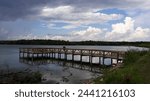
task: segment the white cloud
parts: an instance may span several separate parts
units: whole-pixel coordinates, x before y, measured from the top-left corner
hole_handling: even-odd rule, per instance
[[[78,31],[74,31],[70,33],[62,35],[49,34],[45,35],[46,34],[41,35],[27,34],[14,37],[14,38],[19,39],[49,39],[62,40],[79,41],[87,40],[104,41],[150,41],[150,28],[135,27],[135,22],[132,18],[128,17],[126,17],[123,23],[120,23],[112,24],[112,28],[111,31],[108,31],[108,29],[104,29],[92,27],[88,27],[87,29]],[[11,39],[13,38],[12,36]]]
[[[86,25],[98,23],[102,23],[107,22],[111,20],[117,20],[122,18],[123,16],[120,14],[106,14],[94,11],[93,10],[93,9],[85,11],[76,11],[76,9],[74,7],[70,6],[60,6],[58,7],[53,8],[49,7],[44,7],[41,12],[41,15],[40,15],[44,20],[45,18],[47,22],[48,18],[50,21],[54,23],[57,22],[63,22],[68,24],[70,24],[61,28],[64,28],[66,29],[75,28],[82,25]]]
[[[72,25],[68,25],[61,27],[64,29],[73,29],[77,27],[78,26]]]
[[[73,7],[69,6],[61,6],[53,8],[45,7],[43,8],[41,14],[42,16],[49,17],[58,17],[59,15],[68,14],[72,12],[73,11]]]
[[[58,35],[60,36],[54,36],[50,38],[54,39],[58,39],[59,38],[60,39],[74,41],[79,41],[83,40],[81,41],[90,40],[104,40],[105,30],[107,29],[103,29],[92,27],[88,27],[87,29],[79,31],[75,31],[71,33],[66,36],[62,36]]]
[[[150,34],[150,29],[148,28],[142,29],[144,28],[139,27],[135,28],[134,25],[134,20],[132,18],[128,17],[126,17],[124,21],[124,23],[113,24],[112,27],[112,31],[107,33],[106,35],[106,39],[109,40],[115,41],[113,40],[122,41],[144,41],[149,39],[150,41],[150,36],[149,32]]]
[[[78,35],[85,36],[83,35],[87,36],[92,35],[96,35],[103,32],[102,31],[102,30],[98,28],[90,27],[88,29],[80,31],[75,32],[71,35]]]
[[[124,23],[120,23],[114,24],[112,26],[112,31],[107,33],[106,32],[106,37],[105,35],[106,39],[111,40],[123,40],[128,37],[130,36],[128,35],[134,31],[134,20],[131,19],[133,18],[127,17],[126,17],[124,21]]]
[[[150,29],[148,28],[136,27],[135,29],[135,21],[130,17],[126,17],[124,21],[124,23],[120,23],[114,24],[112,25],[112,29],[113,30],[109,31],[106,29],[102,29],[98,28],[90,27],[85,30],[78,31],[72,32],[70,38],[67,39],[74,40],[91,40],[108,41],[150,41]]]
[[[128,40],[133,41],[131,40],[136,41],[141,40],[150,41],[150,29],[149,28],[145,28],[137,27],[133,33],[132,35],[131,33],[128,39]]]

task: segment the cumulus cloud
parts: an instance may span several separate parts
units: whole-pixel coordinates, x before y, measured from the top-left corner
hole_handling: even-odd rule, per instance
[[[103,29],[91,27],[87,28],[86,30],[76,31],[71,33],[70,39],[76,41],[74,40],[78,41],[85,40],[83,41],[88,40],[103,40],[104,35],[104,31],[106,30]]]
[[[122,23],[112,24],[112,31],[107,33],[106,34],[106,39],[111,40],[122,40],[128,37],[129,37],[130,34],[134,32],[134,20],[131,19],[133,18],[127,17],[126,17],[124,21],[124,23]]]
[[[137,41],[141,40],[146,41],[150,41],[150,29],[149,28],[145,28],[137,27],[133,33],[131,34],[130,35],[126,40],[133,41]]]
[[[130,17],[126,17],[124,21],[124,23],[120,23],[114,24],[112,26],[112,30],[110,31],[106,30],[108,29],[104,29],[98,28],[90,27],[84,30],[79,31],[75,31],[73,32],[68,36],[55,36],[51,38],[55,39],[57,37],[59,37],[61,39],[74,40],[78,41],[87,40],[91,40],[108,41],[150,41],[150,29],[148,28],[136,27],[135,29],[134,23],[135,23],[133,19]]]
[[[120,14],[106,14],[97,12],[89,11],[80,11],[76,12],[75,8],[71,6],[61,6],[53,8],[48,7],[44,7],[41,12],[41,15],[40,16],[47,20],[49,19],[52,22],[64,22],[70,24],[61,28],[69,29],[74,28],[75,28],[82,25],[87,25],[95,23],[98,23],[107,22],[111,20],[117,20],[122,18],[122,15]]]
[[[111,32],[107,32],[106,34],[106,38],[107,40],[111,40],[126,41],[144,41],[150,39],[150,35],[149,32],[150,34],[150,29],[148,28],[143,28],[139,27],[135,28],[134,25],[134,20],[132,18],[128,17],[126,17],[124,21],[124,23],[113,24],[112,26],[112,30]]]
[[[104,38],[106,30],[107,29],[103,29],[92,27],[91,26],[87,28],[88,29],[78,31],[74,31],[66,35],[61,36],[63,35],[51,35],[47,36],[51,39],[58,40],[64,40],[77,41],[81,41],[92,40],[96,40],[94,41],[98,40],[96,41],[103,40],[104,42]]]

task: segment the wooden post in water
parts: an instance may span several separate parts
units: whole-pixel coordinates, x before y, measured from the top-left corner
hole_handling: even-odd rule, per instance
[[[64,53],[65,57],[64,55],[65,60],[67,60],[67,52],[65,47],[64,49]]]
[[[72,61],[74,61],[74,50],[72,50]]]
[[[54,57],[56,60],[56,53],[54,51]]]
[[[89,58],[89,64],[91,64],[91,57],[92,53],[89,49],[89,55],[90,53]]]
[[[82,50],[79,51],[81,51],[80,55],[81,53],[80,57],[80,61],[82,64],[82,53],[83,55]]]
[[[61,59],[61,53],[59,53],[59,59]]]
[[[117,62],[118,64],[119,56],[119,52],[117,52]]]
[[[113,59],[111,57],[111,65],[113,65]]]
[[[32,64],[33,63],[34,53],[32,53],[32,58],[31,56],[32,60]]]
[[[60,53],[57,54],[57,59],[60,59]]]
[[[72,61],[74,61],[74,54],[72,54]]]
[[[52,50],[52,58],[54,58],[54,54]]]
[[[67,60],[67,54],[65,52],[65,60]]]
[[[101,65],[101,57],[99,57],[99,65]]]
[[[93,62],[93,56],[91,56],[91,66]]]
[[[80,61],[82,64],[82,55],[80,55]]]
[[[23,53],[23,59],[24,57],[24,51]]]
[[[105,51],[103,51],[103,55],[102,64],[103,66],[105,64],[104,60],[105,62]]]
[[[102,65],[104,65],[104,56],[102,59]]]

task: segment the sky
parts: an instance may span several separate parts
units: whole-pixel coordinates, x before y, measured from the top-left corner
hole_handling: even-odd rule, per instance
[[[80,41],[90,40],[101,41],[150,41],[150,0],[0,0],[0,40],[8,40],[31,39],[46,39],[59,40]]]

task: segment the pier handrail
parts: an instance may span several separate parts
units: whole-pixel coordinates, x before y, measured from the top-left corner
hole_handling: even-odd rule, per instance
[[[109,50],[95,49],[85,49],[77,48],[79,49],[69,48],[65,48],[65,50],[79,50],[92,51],[97,51],[110,52],[118,52],[123,54],[127,52],[124,51],[113,50]],[[51,49],[56,49],[60,50],[58,49],[64,50],[64,48],[19,48],[19,50],[31,50],[38,49],[36,50],[42,49],[40,50]]]

